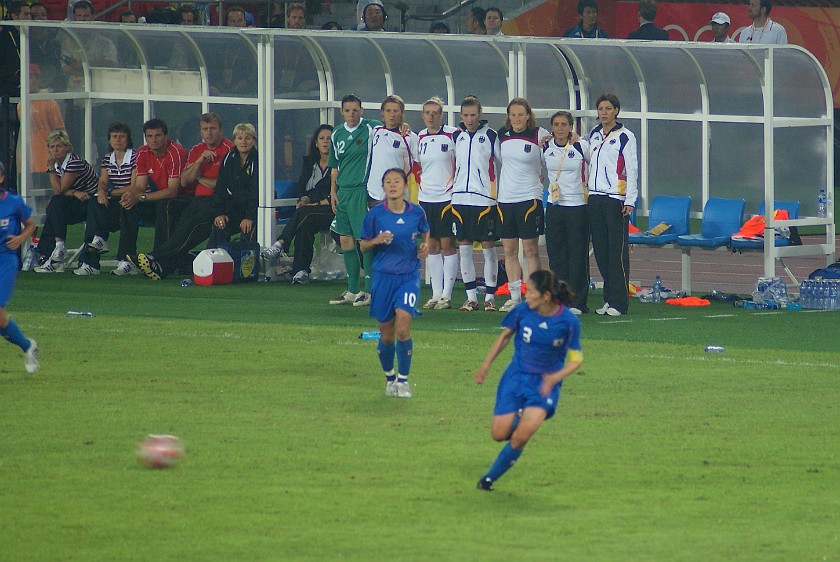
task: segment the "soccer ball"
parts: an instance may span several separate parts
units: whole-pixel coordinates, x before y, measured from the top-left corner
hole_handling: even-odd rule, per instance
[[[148,468],[166,468],[176,466],[184,454],[184,448],[179,438],[172,435],[150,435],[138,443],[136,453],[138,462],[142,465]]]

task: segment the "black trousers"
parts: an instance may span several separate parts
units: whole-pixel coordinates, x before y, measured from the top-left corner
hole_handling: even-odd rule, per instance
[[[605,196],[590,195],[588,202],[592,244],[597,265],[604,280],[604,301],[625,315],[628,310],[629,258],[628,225],[629,219],[622,214],[623,205],[621,201]]]
[[[215,215],[212,204],[212,197],[205,196],[203,197],[193,197],[186,208],[181,213],[172,233],[160,246],[156,246],[153,252],[154,258],[160,265],[164,277],[175,271],[180,265],[185,264],[188,252],[209,237]]]
[[[241,232],[240,227],[240,223],[245,218],[243,214],[234,210],[225,213],[228,217],[228,221],[225,228],[220,228],[213,223],[207,246],[208,249],[217,248],[229,242],[232,236],[238,233],[240,234],[240,240],[246,242],[251,242],[255,241],[257,225],[254,220],[252,231],[247,234]]]
[[[175,198],[150,202],[139,202],[129,210],[120,207],[120,229],[121,233],[118,254],[118,259],[125,259],[126,254],[136,254],[139,229],[141,221],[155,224],[155,233],[153,249],[159,247],[171,236],[181,212],[188,206],[190,198]]]
[[[41,256],[46,258],[50,256],[55,248],[55,237],[66,240],[68,225],[81,223],[86,220],[88,211],[87,202],[81,201],[74,196],[70,197],[63,195],[54,195],[50,200],[46,208],[45,221],[36,251]]]
[[[546,209],[546,221],[545,236],[549,267],[559,279],[566,281],[576,295],[572,305],[584,312],[588,310],[587,305],[589,285],[589,213],[586,205],[570,207],[549,204]]]
[[[89,249],[88,245],[97,235],[107,240],[111,232],[115,232],[120,229],[120,209],[119,198],[109,198],[107,206],[99,204],[97,198],[93,197],[87,202],[87,216],[84,235],[85,246],[79,256],[79,262],[88,264],[96,269],[100,268],[100,253]],[[117,259],[125,260],[124,254]]]
[[[294,240],[293,273],[304,270],[311,273],[311,264],[314,253],[314,241],[318,232],[328,230],[334,218],[332,210],[330,205],[312,205],[297,208],[279,237],[285,247],[289,249],[290,245]]]

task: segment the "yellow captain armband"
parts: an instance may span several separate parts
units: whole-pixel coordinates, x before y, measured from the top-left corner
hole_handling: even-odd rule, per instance
[[[582,350],[569,349],[567,353],[567,360],[577,362],[582,362],[583,358]]]

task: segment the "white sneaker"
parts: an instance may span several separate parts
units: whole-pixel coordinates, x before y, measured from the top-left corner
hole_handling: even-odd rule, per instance
[[[38,343],[33,339],[29,337],[30,345],[29,349],[25,352],[24,363],[27,373],[32,374],[36,373],[39,369],[39,362],[37,357],[38,349]]]
[[[509,312],[515,308],[520,302],[509,299],[503,304],[499,310],[501,312]]]
[[[606,315],[613,317],[617,317],[623,315],[620,311],[613,307],[608,307],[606,311]]]
[[[101,237],[97,235],[88,245],[88,247],[100,253],[108,253],[109,249],[108,243]]]
[[[405,382],[395,382],[397,397],[402,398],[412,398],[411,388],[410,390],[410,385],[407,381]]]
[[[371,302],[371,294],[364,292],[360,292],[354,301],[352,306],[357,307],[370,306]]]
[[[596,314],[600,315],[604,315],[607,313],[607,309],[611,307],[610,306],[609,303],[604,303],[604,305],[596,310]]]
[[[422,306],[423,309],[434,309],[439,301],[440,299],[433,297],[432,297],[425,303]]]
[[[340,305],[353,304],[356,299],[364,293],[355,294],[349,291],[345,291],[339,296],[329,301],[329,304],[334,305]]]
[[[89,265],[90,264],[83,263],[80,267],[72,272],[76,275],[81,276],[100,275],[100,269],[95,268]]]
[[[452,305],[450,299],[443,297],[436,302],[438,303],[434,306],[435,310],[440,310],[451,309]]]
[[[113,275],[121,276],[136,275],[139,273],[139,269],[128,261],[122,260],[118,262],[117,268],[111,271],[112,276]]]
[[[386,381],[385,394],[388,397],[394,397],[398,396],[397,385],[397,381]]]
[[[270,259],[275,258],[282,255],[285,256],[285,253],[282,246],[279,242],[276,242],[270,246],[263,248],[261,254],[263,258]]]
[[[63,262],[66,256],[66,252],[63,246],[56,246],[50,256],[49,261],[59,262]]]
[[[578,308],[574,307],[570,307],[569,309],[574,315],[578,316],[582,315],[582,310]]]
[[[54,261],[50,259],[40,266],[34,268],[33,270],[37,273],[59,273],[64,272],[65,269],[63,261]]]
[[[293,277],[291,281],[292,284],[309,284],[309,273],[305,270],[299,270]]]

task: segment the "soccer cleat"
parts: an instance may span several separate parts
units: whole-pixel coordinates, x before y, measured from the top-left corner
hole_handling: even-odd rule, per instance
[[[478,303],[475,301],[468,300],[458,309],[461,311],[474,311],[478,309]]]
[[[422,306],[423,309],[434,309],[439,301],[441,299],[437,299],[433,297],[432,297],[425,303]]]
[[[497,310],[496,306],[493,300],[485,300],[484,304],[484,308],[485,312],[496,312]]]
[[[395,382],[396,390],[396,396],[400,398],[411,398],[412,396],[410,385],[407,381],[403,382]]]
[[[452,307],[451,303],[451,299],[443,297],[436,302],[438,303],[434,306],[435,310],[442,310],[449,309]]]
[[[498,311],[505,312],[509,312],[515,308],[520,303],[512,299],[508,299],[501,307]]]
[[[613,307],[608,307],[605,312],[607,316],[616,317],[623,315],[620,311]]]
[[[81,266],[72,272],[76,275],[81,276],[100,275],[100,269],[95,268],[89,265],[90,264],[84,263],[80,265]]]
[[[292,284],[309,284],[309,273],[305,270],[299,270],[293,277],[291,281]]]
[[[371,294],[364,292],[360,292],[359,294],[353,302],[353,306],[356,307],[370,306],[371,302]]]
[[[59,273],[64,272],[65,268],[63,262],[59,261],[54,261],[51,259],[46,261],[43,265],[36,267],[32,270],[38,273]]]
[[[97,235],[88,245],[88,248],[96,251],[100,253],[105,253],[109,251],[109,247],[106,241],[101,237]]]
[[[148,254],[140,253],[137,256],[137,265],[142,272],[149,278],[156,281],[162,280],[162,271],[160,265],[152,258],[150,258]]]
[[[385,393],[386,397],[394,397],[398,396],[397,385],[397,381],[386,381]]]
[[[117,268],[111,271],[111,275],[121,276],[136,275],[139,273],[139,269],[130,262],[126,260],[122,260],[118,262]]]
[[[490,492],[494,491],[493,484],[493,480],[488,477],[484,477],[479,480],[477,485],[477,489]]]
[[[582,310],[576,307],[570,307],[569,309],[574,315],[578,316],[582,315]]]
[[[601,315],[605,315],[610,307],[609,303],[604,303],[604,305],[596,310],[596,314]]]
[[[329,304],[334,305],[340,305],[353,304],[357,297],[362,293],[357,294],[349,291],[346,291],[339,296],[329,301]]]
[[[39,369],[39,362],[37,357],[38,349],[37,343],[33,338],[29,338],[30,344],[29,349],[25,352],[24,363],[27,373],[32,374],[36,373]]]
[[[288,257],[285,252],[281,243],[278,241],[270,246],[263,248],[261,254],[263,258],[270,259],[276,258],[281,256],[284,257]]]

